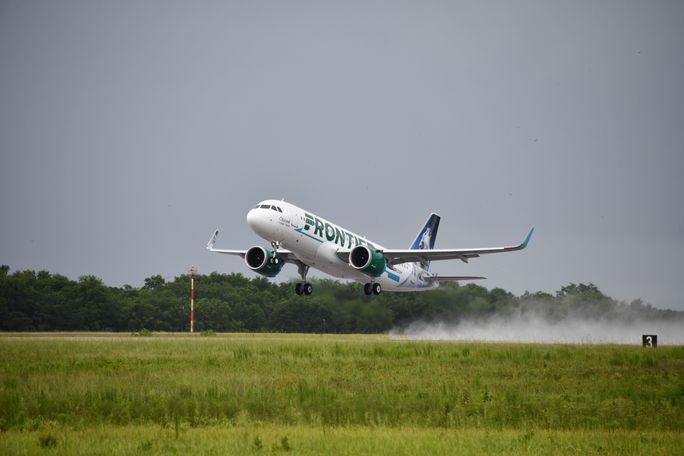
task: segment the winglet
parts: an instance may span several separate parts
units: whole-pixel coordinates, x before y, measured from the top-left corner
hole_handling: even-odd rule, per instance
[[[523,248],[527,247],[528,244],[531,238],[534,231],[534,226],[529,232],[522,245],[523,245]]]
[[[219,231],[218,227],[214,232],[209,241],[207,244],[206,248],[209,250],[212,250],[216,241]]]

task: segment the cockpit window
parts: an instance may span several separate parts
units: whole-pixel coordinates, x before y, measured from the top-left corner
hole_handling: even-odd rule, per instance
[[[283,213],[282,209],[280,207],[273,205],[262,204],[260,205],[256,205],[255,209],[256,208],[269,209],[282,213]]]

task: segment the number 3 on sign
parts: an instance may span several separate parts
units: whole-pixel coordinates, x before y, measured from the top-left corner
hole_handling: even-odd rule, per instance
[[[653,348],[657,347],[657,335],[642,335],[642,343],[643,347],[646,347]]]

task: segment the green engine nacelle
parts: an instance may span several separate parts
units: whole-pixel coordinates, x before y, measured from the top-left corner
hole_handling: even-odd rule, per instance
[[[275,277],[281,270],[285,263],[280,255],[274,254],[274,250],[258,246],[254,246],[248,250],[245,256],[245,261],[248,267],[254,271],[266,277]]]
[[[383,255],[372,247],[367,245],[360,245],[355,247],[350,251],[349,260],[350,265],[356,269],[372,277],[378,277],[385,271],[387,262]]]

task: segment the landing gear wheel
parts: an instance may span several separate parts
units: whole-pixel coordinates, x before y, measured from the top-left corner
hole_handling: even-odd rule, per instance
[[[374,283],[370,286],[372,287],[372,292],[374,295],[378,295],[381,293],[382,289],[380,284],[378,283]]]
[[[371,295],[372,293],[371,285],[370,283],[366,283],[365,285],[364,283],[364,291],[365,295]]]
[[[295,290],[298,295],[311,295],[313,288],[311,283],[306,282],[306,278],[309,268],[309,266],[303,263],[298,261],[298,271],[302,279],[302,282],[297,283]]]
[[[278,265],[280,263],[280,259],[278,256],[278,250],[280,247],[280,242],[278,242],[274,241],[270,243],[273,248],[273,254],[271,258],[269,259],[269,263],[272,264]]]

